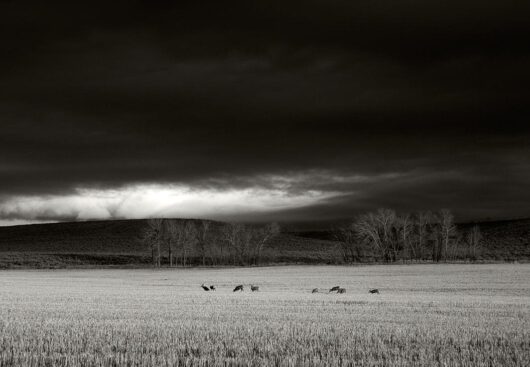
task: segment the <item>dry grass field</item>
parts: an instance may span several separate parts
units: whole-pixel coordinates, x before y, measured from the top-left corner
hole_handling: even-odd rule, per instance
[[[153,270],[86,270],[0,271],[0,366],[70,366],[287,365],[430,366],[530,366],[530,265],[496,264],[492,265],[437,265],[340,267],[330,266],[301,266],[225,269]],[[328,288],[335,285],[346,287],[347,294],[311,293],[312,287]],[[260,285],[260,292],[233,293],[232,288],[239,283]],[[217,292],[204,292],[199,286],[203,283],[217,285]],[[372,296],[367,290],[372,287],[380,288],[381,294]]]

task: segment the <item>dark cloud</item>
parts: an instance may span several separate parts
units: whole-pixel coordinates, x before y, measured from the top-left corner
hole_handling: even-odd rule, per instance
[[[15,195],[67,195],[82,187],[114,188],[136,183],[177,183],[214,189],[272,186],[266,175],[291,176],[317,170],[329,172],[330,179],[297,181],[288,188],[296,193],[312,190],[343,192],[343,196],[309,208],[292,210],[295,219],[346,216],[352,212],[385,205],[402,208],[451,207],[463,216],[505,216],[524,215],[530,196],[523,188],[529,183],[530,103],[527,87],[530,77],[530,23],[526,20],[530,5],[494,1],[398,2],[389,1],[224,1],[165,1],[64,2],[0,1],[0,122],[0,195],[5,201]],[[369,183],[335,179],[331,177],[370,176]]]

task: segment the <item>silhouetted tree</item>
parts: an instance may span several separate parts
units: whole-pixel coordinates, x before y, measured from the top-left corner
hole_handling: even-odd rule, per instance
[[[402,251],[402,260],[412,259],[414,250],[413,240],[412,236],[414,227],[413,226],[413,220],[409,214],[403,214],[405,215],[398,216],[395,223],[398,236],[398,241],[401,245]]]
[[[241,237],[241,233],[245,227],[241,224],[235,223],[228,223],[223,226],[222,231],[222,237],[223,241],[227,244],[228,249],[231,259],[233,265],[235,265],[241,256],[240,247]]]
[[[196,231],[197,235],[197,240],[196,240],[198,252],[202,260],[202,265],[205,266],[206,264],[206,258],[209,241],[210,227],[210,222],[206,220],[201,220]]]
[[[334,235],[334,239],[340,243],[341,251],[344,262],[348,263],[352,263],[356,261],[360,261],[364,255],[364,248],[363,243],[357,236],[355,229],[354,223],[350,223],[336,229],[333,234]]]
[[[416,259],[423,259],[425,251],[428,247],[430,236],[431,224],[433,220],[433,214],[429,211],[421,211],[417,213],[416,212],[414,224],[415,228],[414,235],[415,233],[415,239],[413,247],[413,251],[415,254]]]
[[[159,218],[152,218],[147,220],[147,225],[145,229],[144,238],[148,243],[151,249],[152,257],[154,266],[160,267],[161,263],[161,256],[160,247],[163,240],[163,219]]]
[[[266,244],[280,233],[280,226],[276,223],[271,223],[262,227],[254,229],[253,232],[252,238],[254,242],[254,263],[259,265],[261,258],[263,249]]]
[[[482,245],[483,237],[481,233],[479,225],[475,225],[470,229],[469,229],[466,236],[466,240],[468,248],[468,257],[473,261],[477,260],[478,254]]]
[[[192,221],[187,221],[184,226],[183,230],[182,251],[182,263],[184,267],[188,265],[188,257],[194,249],[197,242],[197,229],[195,225]]]
[[[397,237],[396,224],[397,217],[395,211],[388,209],[380,209],[373,213],[369,213],[359,216],[353,225],[356,233],[359,239],[373,248],[385,262],[396,261],[399,249],[399,242]]]
[[[443,258],[446,260],[452,243],[453,242],[453,238],[456,233],[456,227],[454,223],[454,217],[451,212],[447,209],[442,209],[439,214],[440,222],[441,239],[442,243]]]
[[[184,241],[184,225],[181,221],[173,219],[166,220],[165,232],[166,230],[165,236],[167,243],[169,260],[170,266],[176,265],[179,263],[176,261],[177,257],[176,255],[178,249],[181,249]],[[175,262],[173,261],[175,258]]]

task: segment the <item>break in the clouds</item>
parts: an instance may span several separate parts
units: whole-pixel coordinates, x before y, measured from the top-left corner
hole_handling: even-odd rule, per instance
[[[0,127],[0,223],[34,221],[153,216],[159,212],[158,198],[171,195],[165,215],[223,218],[306,220],[342,218],[385,205],[404,210],[450,207],[462,218],[528,216],[530,173],[530,96],[528,92],[530,52],[529,5],[497,1],[336,1],[193,1],[40,2],[36,1],[0,1]]]
[[[324,192],[316,190],[306,190],[296,193],[290,193],[278,187],[266,188],[250,188],[215,190],[203,188],[199,189],[173,185],[157,185],[153,184],[132,186],[110,189],[76,189],[74,193],[42,196],[37,195],[27,196],[16,196],[4,201],[0,207],[0,215],[5,218],[26,218],[30,221],[63,220],[85,220],[121,218],[175,217],[243,220],[247,216],[252,216],[290,209],[302,208],[324,202],[328,199],[341,195],[336,192]]]
[[[131,185],[115,188],[78,188],[67,194],[38,195],[15,195],[5,200],[0,207],[0,217],[4,218],[6,224],[19,224],[22,217],[29,223],[44,221],[86,220],[120,218],[174,217],[243,220],[261,220],[268,218],[289,219],[283,216],[283,211],[301,210],[328,203],[332,200],[357,194],[353,191],[355,185],[365,185],[378,180],[372,177],[358,176],[332,176],[332,172],[307,172],[303,174],[293,174],[286,176],[264,176],[248,178],[240,178],[240,181],[249,183],[230,187],[224,185],[223,189],[219,189],[219,182],[191,186],[167,184],[149,184]]]

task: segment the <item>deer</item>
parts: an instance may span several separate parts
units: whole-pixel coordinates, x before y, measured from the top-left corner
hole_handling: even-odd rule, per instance
[[[374,294],[379,294],[379,290],[377,289],[371,289],[370,288],[369,293]]]
[[[211,289],[209,288],[203,284],[200,286],[202,287],[204,291],[208,291]]]
[[[251,290],[252,292],[259,291],[259,286],[257,286],[251,285]]]
[[[209,289],[212,291],[216,291],[216,287],[214,285],[210,285]]]
[[[235,287],[233,291],[234,292],[238,291],[242,291],[244,290],[243,285],[239,285]]]
[[[318,288],[314,288],[312,291],[312,293],[318,293],[319,291],[319,289]]]
[[[340,286],[335,286],[331,288],[328,293],[331,292],[335,292],[339,290],[340,288]]]

